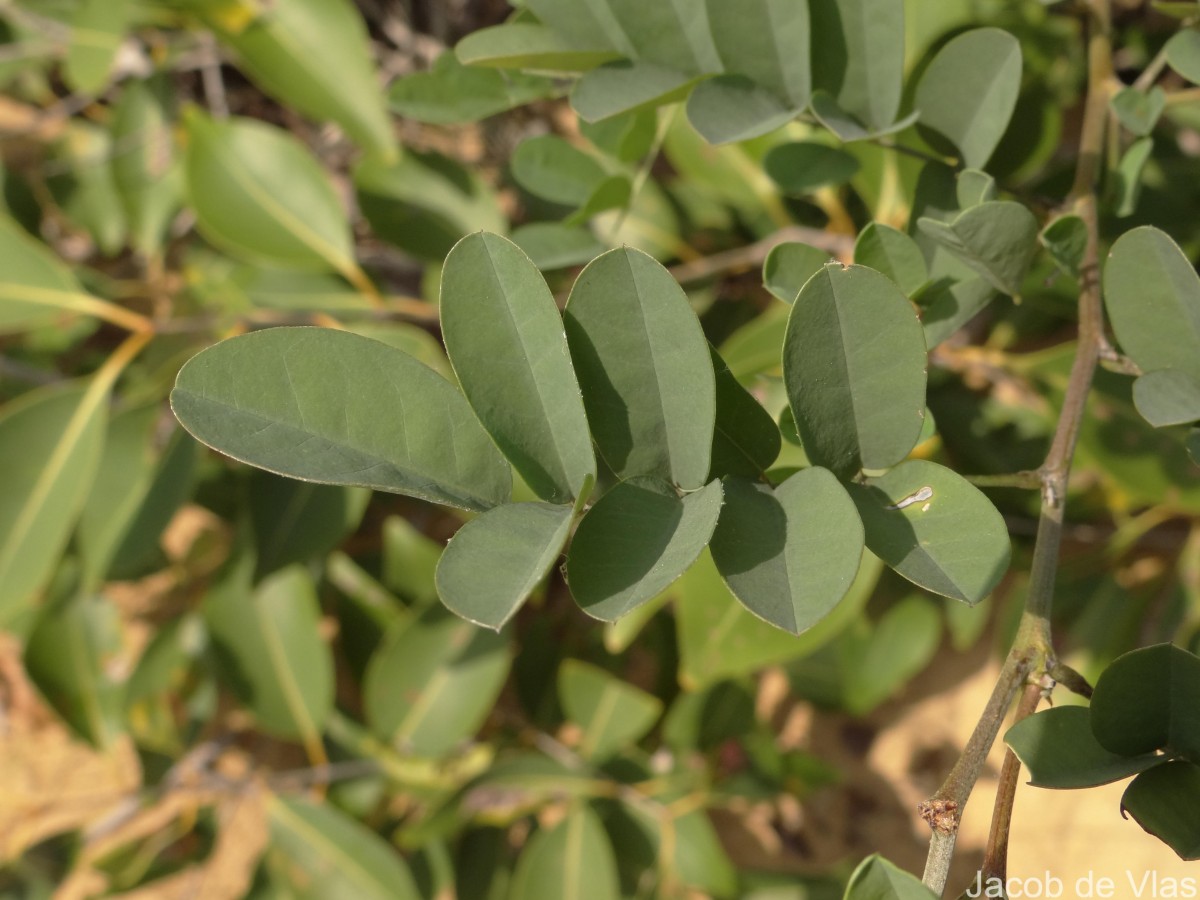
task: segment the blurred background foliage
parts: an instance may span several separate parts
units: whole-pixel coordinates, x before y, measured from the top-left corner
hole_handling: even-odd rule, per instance
[[[802,120],[747,142],[710,146],[673,107],[637,110],[588,125],[570,111],[565,78],[464,67],[447,48],[512,13],[501,1],[10,0],[0,4],[2,211],[0,233],[0,495],[0,897],[544,897],[572,877],[597,896],[834,897],[862,854],[900,849],[866,845],[853,820],[892,803],[885,784],[868,803],[853,774],[875,738],[910,703],[1005,650],[1019,614],[1038,503],[1031,491],[989,489],[1015,541],[1012,571],[989,600],[973,608],[922,592],[869,559],[850,594],[820,626],[796,638],[761,622],[734,602],[707,554],[662,596],[614,625],[590,621],[567,597],[558,571],[499,635],[453,618],[437,601],[432,570],[459,517],[419,500],[285,480],[207,452],[177,427],[164,401],[180,364],[219,337],[275,324],[334,324],[397,346],[452,378],[436,331],[439,261],[461,236],[482,229],[510,235],[563,294],[581,265],[610,246],[635,245],[671,267],[734,376],[778,419],[787,405],[777,365],[787,310],[758,276],[770,241],[791,236],[844,259],[868,222],[909,228],[929,147],[917,131],[846,145]],[[1179,429],[1152,429],[1134,410],[1128,377],[1101,371],[1079,443],[1055,616],[1060,655],[1090,677],[1127,649],[1164,639],[1200,651],[1200,476]],[[932,350],[928,402],[935,424],[915,454],[979,476],[1036,468],[1045,455],[1073,352],[1074,283],[1042,258],[1024,280],[1019,304],[1000,297]],[[1025,60],[1016,112],[988,167],[1001,192],[1044,214],[1068,192],[1085,71],[1077,19],[1035,0],[905,2],[905,98],[935,51],[968,26],[997,25],[1017,37]],[[1109,172],[1108,238],[1142,222],[1166,229],[1192,259],[1200,254],[1200,103],[1179,102],[1163,110],[1137,174]],[[1132,80],[1178,29],[1178,20],[1143,3],[1117,4],[1118,70]],[[277,235],[255,218],[273,203],[328,214],[306,221],[316,236]],[[840,830],[803,811],[813,803],[850,809]],[[799,445],[786,442],[776,467],[804,463]],[[846,738],[835,754],[816,735],[825,726]],[[228,150],[244,171],[209,165]]]

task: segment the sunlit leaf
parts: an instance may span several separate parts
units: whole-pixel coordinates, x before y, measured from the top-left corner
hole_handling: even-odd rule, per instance
[[[244,118],[216,121],[195,110],[187,119],[188,139],[185,167],[188,200],[206,237],[236,255],[255,261],[295,267],[348,271],[354,268],[352,239],[346,217],[326,171],[290,133],[261,122]]]
[[[783,102],[773,93],[760,86],[744,75],[719,75],[713,78],[700,82],[690,94],[687,105],[687,117],[693,126],[709,143],[718,144],[748,140],[774,131],[796,116],[796,110]]]
[[[565,206],[579,206],[584,204],[608,174],[596,158],[575,147],[557,135],[540,135],[523,140],[515,149],[510,161],[513,176],[517,183],[536,196]]]
[[[72,89],[84,94],[97,94],[105,87],[126,28],[130,5],[129,0],[84,0],[76,6],[70,21],[70,41],[67,48],[64,73]]]
[[[1165,107],[1166,99],[1165,91],[1155,86],[1144,92],[1133,88],[1124,88],[1118,91],[1111,97],[1110,104],[1113,112],[1122,125],[1131,133],[1138,136],[1148,135],[1153,130]]]
[[[510,499],[511,471],[455,386],[401,351],[350,333],[314,328],[275,328],[235,337],[212,346],[188,362],[180,372],[172,398],[172,408],[182,424],[201,441],[234,458],[289,477],[326,483],[357,485],[416,496],[469,509],[484,510]],[[381,416],[381,403],[389,412]]]
[[[496,235],[481,233],[465,237],[448,255],[442,272],[440,308],[443,338],[463,391],[477,416],[514,467],[539,497],[553,503],[571,503],[596,470],[586,415],[558,309],[544,279],[531,260],[514,244]]]
[[[622,482],[601,497],[580,522],[570,547],[566,573],[573,597],[588,614],[606,621],[613,621],[662,592],[696,560],[713,534],[723,499],[719,480],[680,498],[668,484],[656,478],[640,477]]]
[[[827,469],[812,468],[801,470],[774,489],[765,484],[732,478],[725,481],[725,503],[711,544],[714,561],[731,590],[750,611],[774,625],[798,635],[821,620],[848,591],[858,569],[863,549],[862,523],[845,490]]]
[[[551,71],[586,71],[619,56],[601,37],[596,36],[580,42],[572,42],[543,25],[528,23],[512,23],[480,29],[466,36],[455,47],[456,56],[463,64]]]
[[[333,662],[331,652],[318,630],[321,613],[313,580],[301,565],[280,570],[252,589],[247,565],[243,559],[228,570],[224,579],[205,597],[204,617],[220,652],[223,674],[254,715],[257,724],[263,731],[279,737],[302,740],[308,746],[318,745],[324,724],[333,707]]]
[[[660,264],[642,252],[623,247],[600,256],[585,268],[574,285],[564,315],[570,351],[583,392],[588,421],[599,452],[618,476],[658,475],[686,489],[702,487],[708,474],[715,414],[715,380],[707,341],[683,291]]]
[[[979,28],[957,35],[942,47],[924,72],[917,87],[914,104],[920,112],[920,124],[946,139],[957,149],[964,164],[971,168],[981,169],[985,167],[1006,129],[1016,104],[1021,82],[1022,59],[1020,44],[1014,36],[998,28]]]
[[[410,74],[394,81],[388,89],[388,103],[391,109],[405,117],[432,124],[459,124],[473,122],[556,93],[558,89],[551,78],[463,65],[453,51],[445,51],[438,57],[430,71]]]
[[[175,147],[170,106],[170,83],[164,77],[126,81],[113,113],[113,143],[122,150],[112,157],[112,173],[129,225],[130,241],[135,248],[144,253],[154,253],[161,249],[167,228],[183,202],[183,175],[178,153]]]
[[[540,829],[535,832],[521,852],[513,878],[510,896],[541,900],[558,900],[570,897],[586,897],[590,900],[617,900],[621,896],[614,853],[600,820],[586,803],[576,802],[564,819],[550,829]]]
[[[395,157],[397,151],[361,14],[350,0],[290,0],[272,6],[242,29],[217,29],[217,33],[238,55],[239,67],[268,93],[310,117],[338,122],[355,141],[385,158]],[[220,25],[219,17],[213,17],[213,24]]]
[[[1063,706],[1044,710],[1021,721],[1009,729],[1004,739],[1029,771],[1030,783],[1040,787],[1061,789],[1091,787],[1122,779],[1162,763],[1162,758],[1151,753],[1133,756],[1112,753],[1099,744],[1092,732],[1089,710],[1085,707]]]
[[[872,222],[863,229],[856,242],[854,252],[854,262],[874,269],[890,277],[906,296],[912,297],[928,281],[928,271],[925,260],[918,245],[905,233],[879,222]]]
[[[925,346],[920,324],[910,303],[890,279],[866,267],[829,264],[807,282],[791,308],[783,354],[784,379],[803,443],[810,459],[846,478],[861,468],[884,469],[902,460],[918,441],[925,408]]]
[[[1164,48],[1169,65],[1183,77],[1195,84],[1200,84],[1200,32],[1193,28],[1186,28],[1179,31],[1168,40]],[[1188,16],[1196,15],[1196,8],[1193,4]]]
[[[878,133],[888,129],[894,122],[900,105],[904,64],[905,4],[881,0],[809,0],[813,34],[812,61],[814,86],[824,91],[837,107],[857,120],[867,132]]]
[[[1200,281],[1191,264],[1171,238],[1157,228],[1144,226],[1126,232],[1112,246],[1104,272],[1105,302],[1114,332],[1124,352],[1145,370],[1175,369],[1200,379]]]
[[[1186,372],[1174,369],[1161,369],[1141,375],[1133,384],[1133,399],[1138,412],[1149,422],[1156,427],[1184,424],[1200,420],[1200,379]]]
[[[44,245],[32,238],[9,216],[0,214],[0,259],[4,259],[4,270],[0,278],[0,333],[28,330],[49,323],[63,315],[63,309],[71,309],[79,298],[87,298],[69,268]]]
[[[925,596],[913,593],[892,606],[860,636],[855,630],[848,633],[839,646],[841,653],[839,660],[843,668],[842,702],[848,711],[856,715],[865,715],[895,693],[914,676],[925,668],[933,658],[941,642],[942,622],[937,607]]]
[[[585,73],[572,91],[571,104],[581,118],[593,122],[621,114],[653,107],[683,99],[697,80],[696,75],[646,61],[614,60]]]
[[[288,896],[301,900],[325,900],[336,897],[353,897],[357,900],[416,900],[421,896],[401,856],[386,840],[330,803],[317,803],[299,798],[274,795],[268,801],[271,844],[269,859],[278,854],[281,877],[290,883]]]
[[[903,577],[931,591],[974,604],[987,596],[1007,569],[1012,551],[1004,519],[983,493],[952,470],[925,460],[908,460],[881,476],[847,486],[862,518],[867,546]]]
[[[827,251],[799,242],[784,242],[773,247],[764,261],[763,270],[764,285],[772,294],[790,305],[806,282],[831,260]]]
[[[572,518],[572,507],[539,503],[517,503],[499,506],[466,523],[450,541],[437,567],[437,591],[447,608],[471,622],[495,629],[502,627],[543,579],[561,552],[568,536]]]

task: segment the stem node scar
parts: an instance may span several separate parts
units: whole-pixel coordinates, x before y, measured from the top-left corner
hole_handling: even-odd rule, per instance
[[[946,835],[952,835],[957,832],[960,820],[959,803],[952,799],[932,798],[921,802],[918,806],[918,811],[922,819],[933,829],[937,832]]]

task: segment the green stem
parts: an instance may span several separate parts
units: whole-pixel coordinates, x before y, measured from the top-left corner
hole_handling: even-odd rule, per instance
[[[964,476],[965,480],[979,487],[1000,487],[1030,489],[1040,489],[1042,482],[1040,474],[1035,471],[1022,471],[1013,473],[989,475],[974,475]]]
[[[1042,503],[1025,608],[1017,635],[987,705],[962,754],[943,785],[922,807],[922,814],[934,829],[923,880],[938,895],[944,890],[953,853],[954,839],[963,810],[1014,697],[1029,678],[1055,666],[1050,621],[1061,540],[1066,489],[1073,454],[1104,337],[1099,272],[1100,261],[1096,185],[1101,169],[1108,116],[1108,88],[1113,77],[1108,0],[1089,0],[1088,87],[1075,179],[1068,200],[1087,227],[1087,243],[1080,271],[1078,345],[1051,447],[1039,472]],[[995,858],[992,865],[1006,865],[1001,858]]]

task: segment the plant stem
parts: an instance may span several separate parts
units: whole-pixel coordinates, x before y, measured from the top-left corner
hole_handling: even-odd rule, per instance
[[[679,264],[670,269],[672,277],[682,284],[692,283],[729,272],[745,271],[761,266],[770,251],[780,244],[792,241],[802,241],[838,257],[848,257],[853,251],[854,237],[799,225],[789,225],[754,243]]]
[[[994,883],[990,879],[998,879],[1002,883],[1007,882],[1007,857],[1011,820],[1020,770],[1020,761],[1012,750],[1007,749],[1000,775],[989,836],[982,868],[982,883]],[[1025,689],[1013,720],[1014,725],[1035,712],[1043,696],[1043,687],[1037,683],[1028,683]]]
[[[934,830],[923,880],[939,896],[945,887],[960,817],[1013,698],[1028,678],[1054,666],[1050,620],[1063,525],[1066,485],[1089,391],[1104,339],[1099,267],[1100,261],[1096,185],[1101,170],[1108,113],[1108,92],[1113,76],[1108,0],[1089,0],[1088,83],[1077,168],[1068,201],[1087,226],[1087,243],[1080,270],[1078,346],[1050,450],[1038,473],[1041,481],[1042,503],[1025,608],[1017,635],[987,705],[962,754],[943,785],[920,809]],[[1002,856],[994,857],[991,865],[1005,867]],[[997,845],[996,854],[1005,852]]]
[[[1041,488],[1042,480],[1038,471],[1020,471],[1015,473],[987,475],[976,475],[964,476],[965,480],[979,487],[998,487],[1032,489]]]

